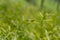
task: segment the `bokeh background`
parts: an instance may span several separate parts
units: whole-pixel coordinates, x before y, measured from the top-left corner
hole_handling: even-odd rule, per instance
[[[0,40],[60,40],[60,0],[0,0]]]

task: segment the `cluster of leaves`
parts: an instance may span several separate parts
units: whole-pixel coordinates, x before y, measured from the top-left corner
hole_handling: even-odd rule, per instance
[[[4,1],[1,0],[0,9],[0,40],[59,40],[60,38],[60,29],[59,25],[60,27],[59,22],[59,14],[58,13],[54,11],[50,11],[50,9],[48,12],[48,9],[45,9],[41,11],[38,10],[38,8],[32,5],[28,5],[27,3],[22,0],[23,1],[20,1],[16,0],[18,1],[14,0],[9,1],[7,0],[2,0]]]

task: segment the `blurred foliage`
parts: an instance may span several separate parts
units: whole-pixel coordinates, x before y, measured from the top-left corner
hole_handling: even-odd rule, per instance
[[[44,5],[43,9],[44,10],[40,9],[41,0],[35,0],[36,5],[33,5],[25,0],[0,0],[0,40],[60,40],[60,15],[58,11],[57,12],[56,7],[57,3],[56,5],[55,1],[49,0],[48,1],[46,0],[44,1]]]

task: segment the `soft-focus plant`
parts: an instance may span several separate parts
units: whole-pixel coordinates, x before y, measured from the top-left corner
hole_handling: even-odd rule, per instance
[[[46,7],[46,4],[44,4],[44,7],[43,9],[44,10],[40,9],[40,5],[38,9],[38,5],[35,6],[28,3],[24,0],[0,0],[0,40],[60,40],[60,20],[59,22],[60,18],[59,20],[60,17],[58,12],[57,14],[57,11],[50,9]],[[37,1],[36,3],[38,4]],[[40,11],[41,10],[43,11]]]

